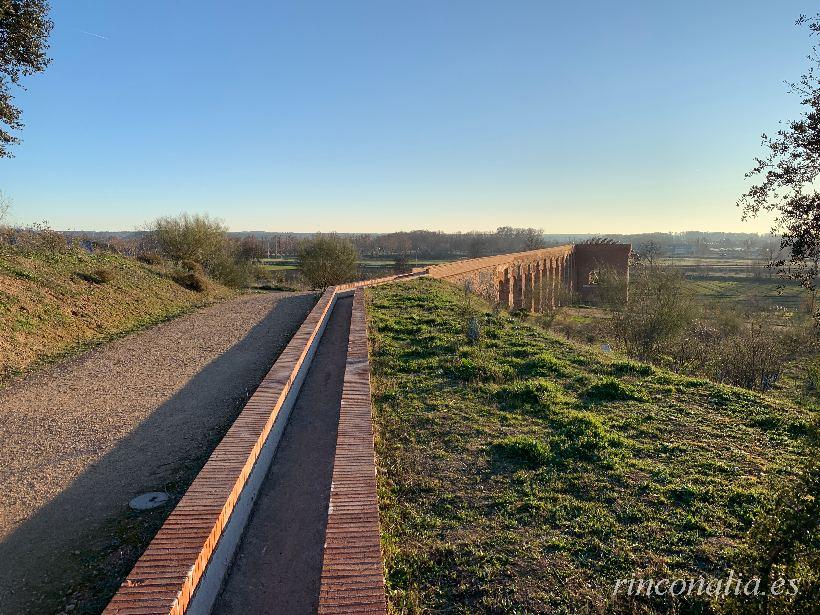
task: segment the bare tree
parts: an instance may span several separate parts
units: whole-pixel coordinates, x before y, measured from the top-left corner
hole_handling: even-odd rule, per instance
[[[0,226],[2,226],[5,222],[11,207],[11,201],[9,197],[4,193],[0,190]]]

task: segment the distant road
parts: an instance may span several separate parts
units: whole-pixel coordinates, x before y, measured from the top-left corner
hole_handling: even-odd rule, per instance
[[[184,490],[313,305],[316,296],[309,293],[272,293],[241,296],[124,338],[14,382],[0,393],[0,613],[55,612],[68,605],[73,612],[93,612],[100,610],[159,525]],[[134,496],[151,491],[168,491],[172,501],[158,512],[134,513],[127,505]]]

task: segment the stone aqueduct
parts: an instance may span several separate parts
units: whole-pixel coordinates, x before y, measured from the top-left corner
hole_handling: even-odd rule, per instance
[[[567,291],[578,295],[582,301],[592,300],[595,289],[595,272],[603,268],[610,268],[628,277],[631,244],[591,243],[586,244],[565,245],[549,248],[459,261],[433,266],[419,272],[426,272],[429,276],[446,280],[461,285],[469,282],[473,289],[497,301],[501,307],[508,309],[525,309],[538,312],[560,304],[567,295]]]

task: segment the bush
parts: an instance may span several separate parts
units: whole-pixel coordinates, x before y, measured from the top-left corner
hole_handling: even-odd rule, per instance
[[[161,252],[171,259],[177,261],[191,260],[206,266],[213,261],[218,260],[224,255],[228,228],[224,224],[205,215],[183,213],[175,217],[162,217],[155,220],[151,226],[150,230]]]
[[[100,268],[89,273],[83,272],[77,273],[78,277],[88,282],[95,284],[105,284],[115,280],[115,273],[112,269]]]
[[[621,310],[625,305],[627,300],[629,285],[629,280],[627,276],[611,267],[603,265],[594,272],[595,276],[595,285],[593,291],[592,302],[597,305],[613,310]]]
[[[715,356],[710,358],[713,365],[713,377],[720,381],[747,388],[756,388],[765,391],[772,387],[779,378],[787,358],[788,350],[785,343],[773,329],[761,321],[752,321],[736,335],[723,338],[715,349]]]
[[[249,285],[253,272],[253,267],[247,259],[253,250],[243,250],[239,242],[233,241],[227,235],[228,228],[221,222],[206,215],[181,214],[175,217],[162,217],[153,222],[150,228],[151,239],[145,243],[155,245],[160,252],[170,259],[179,262],[194,262],[200,264],[205,271],[198,276],[204,276],[205,272],[215,279],[230,287],[238,288]],[[187,276],[179,274],[189,282],[198,284],[202,280],[195,280],[195,276]],[[189,267],[185,267],[190,272],[194,271]]]
[[[680,271],[670,268],[652,267],[640,267],[631,278],[628,300],[622,311],[616,313],[613,318],[613,333],[623,344],[630,355],[646,360],[656,359],[664,354],[669,343],[682,333],[694,320],[694,311],[691,299],[686,293],[684,287],[684,279]]]
[[[297,258],[302,274],[313,288],[324,288],[355,280],[358,270],[358,255],[355,247],[350,241],[335,234],[324,235],[318,233],[313,239],[303,242],[299,248]]]

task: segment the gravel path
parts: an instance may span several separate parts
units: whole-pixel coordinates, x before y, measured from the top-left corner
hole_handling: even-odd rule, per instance
[[[11,383],[0,395],[0,613],[50,612],[67,605],[72,612],[95,612],[115,587],[168,511],[137,514],[126,508],[130,499],[143,492],[167,490],[175,502],[315,302],[314,294],[273,293],[241,296],[113,342],[81,356]]]

